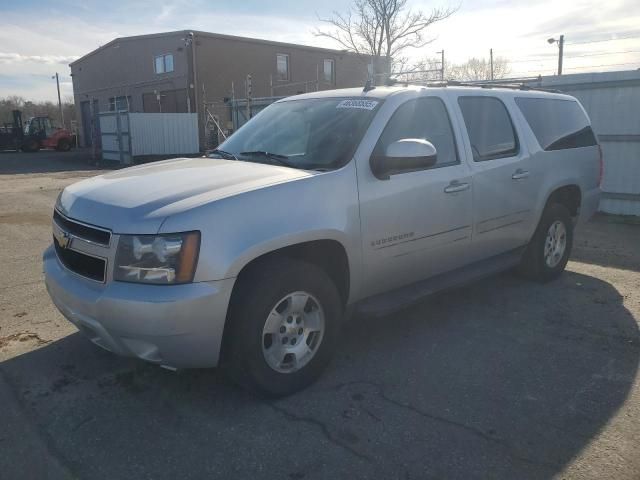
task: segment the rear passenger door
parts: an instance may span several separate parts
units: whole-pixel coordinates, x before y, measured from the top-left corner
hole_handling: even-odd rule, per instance
[[[527,243],[533,216],[533,208],[535,201],[535,175],[532,174],[529,154],[525,147],[520,143],[517,131],[507,105],[514,101],[509,97],[503,99],[488,94],[476,94],[472,95],[458,95],[457,102],[462,123],[466,128],[466,136],[468,156],[473,173],[473,225],[472,256],[475,261],[511,250]]]

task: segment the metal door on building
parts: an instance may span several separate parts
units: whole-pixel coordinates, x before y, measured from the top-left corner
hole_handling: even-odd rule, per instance
[[[100,123],[98,118],[99,104],[98,100],[93,100],[93,109],[91,106],[91,101],[87,100],[80,103],[81,109],[82,133],[83,145],[87,147],[91,146],[95,143],[98,148],[101,144]]]
[[[122,164],[128,164],[132,163],[131,147],[131,140],[129,122],[129,114],[124,110],[119,112],[106,112],[98,114],[100,129],[102,140],[102,156],[103,160],[114,160],[118,161]]]

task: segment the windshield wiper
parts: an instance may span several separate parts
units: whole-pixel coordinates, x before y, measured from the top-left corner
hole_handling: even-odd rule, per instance
[[[234,154],[219,149],[215,149],[211,151],[210,150],[209,155],[218,155],[223,158],[225,159],[229,159],[238,160],[238,159]]]
[[[289,156],[269,152],[265,151],[245,151],[240,153],[240,155],[253,156],[258,156],[266,158],[272,160],[281,165],[292,168],[299,168],[287,160]]]

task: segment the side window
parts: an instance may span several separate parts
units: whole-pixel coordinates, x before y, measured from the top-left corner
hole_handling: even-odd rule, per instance
[[[333,84],[335,83],[335,61],[332,59],[324,59],[323,65],[323,69],[324,79],[326,83]]]
[[[588,119],[576,101],[559,99],[527,98],[520,97],[515,100],[541,147],[547,151],[593,146],[597,144],[596,138],[592,130]]]
[[[114,111],[129,110],[129,106],[131,102],[131,96],[120,96],[116,97],[109,97],[109,111]]]
[[[498,99],[494,97],[478,96],[465,96],[458,99],[472,148],[474,161],[482,161],[513,156],[518,153],[518,142],[510,116],[504,104]]]
[[[164,56],[165,73],[166,72],[173,72],[174,70],[174,61],[172,53]]]
[[[174,62],[172,54],[167,54],[165,55],[159,55],[154,57],[154,70],[156,74],[168,73],[174,71]]]
[[[289,54],[277,54],[276,57],[277,76],[278,80],[285,81],[290,81],[289,60]]]
[[[433,168],[451,165],[459,163],[454,136],[448,113],[442,100],[436,97],[426,97],[408,101],[400,106],[394,113],[386,126],[377,143],[373,153],[374,156],[384,155],[387,147],[392,143],[401,139],[412,138],[424,139],[430,142],[435,146],[437,153],[437,161]]]
[[[164,57],[162,56],[158,56],[154,57],[154,70],[156,74],[159,74],[164,73]]]

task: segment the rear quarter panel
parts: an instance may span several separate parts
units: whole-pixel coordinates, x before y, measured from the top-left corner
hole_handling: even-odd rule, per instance
[[[528,235],[532,236],[541,217],[547,201],[553,192],[559,188],[569,185],[577,185],[580,189],[582,198],[579,221],[584,221],[591,217],[597,209],[600,192],[600,188],[598,183],[600,172],[599,154],[598,145],[594,146],[548,151],[544,151],[539,144],[534,134],[519,108],[515,108],[513,114],[517,116],[517,124],[520,131],[521,142],[525,142],[531,156],[531,162],[532,176],[538,184],[536,196],[533,200],[534,204],[534,213],[536,220],[532,225]],[[574,97],[566,95],[553,95],[554,98],[577,101]],[[541,96],[542,99],[550,96]],[[578,103],[583,111],[585,109]]]

